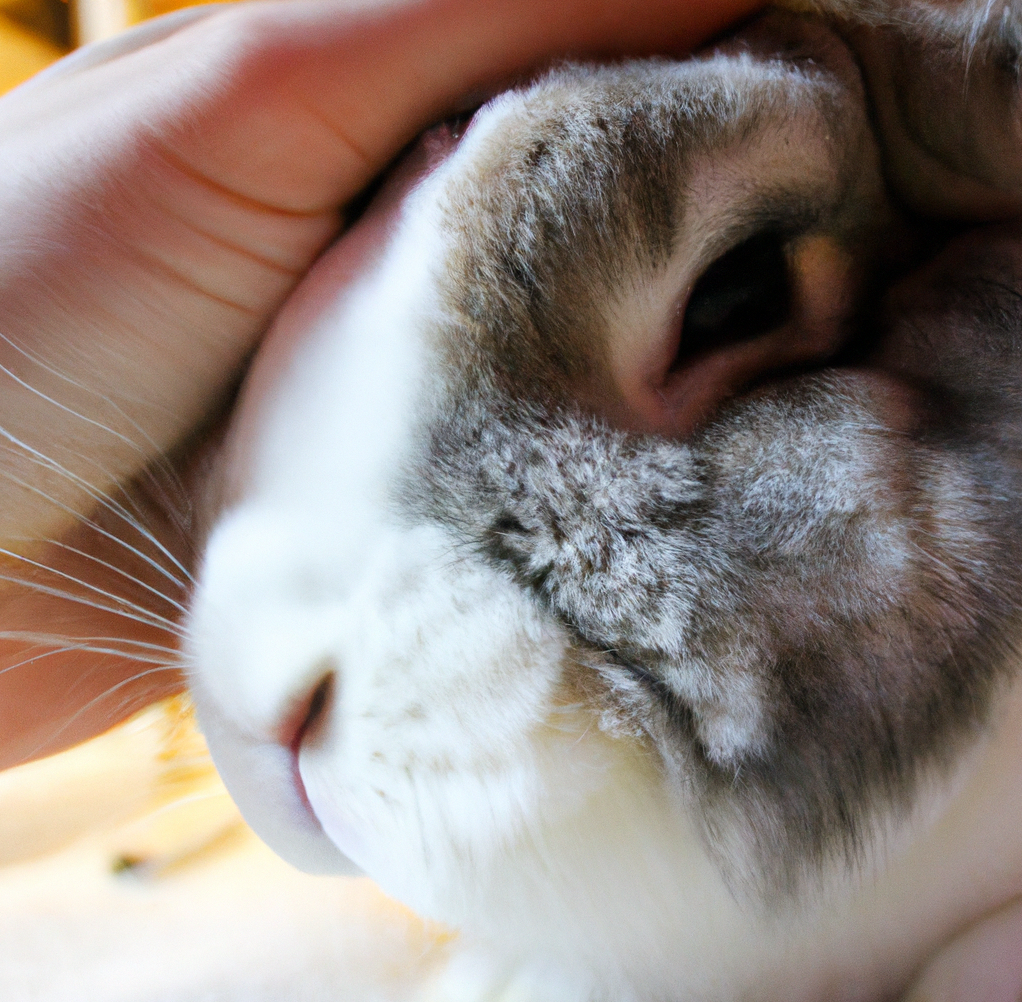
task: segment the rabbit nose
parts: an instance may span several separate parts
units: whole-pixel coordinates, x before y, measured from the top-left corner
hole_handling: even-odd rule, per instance
[[[313,674],[314,681],[290,701],[290,706],[281,720],[277,733],[278,744],[289,749],[295,757],[304,743],[316,741],[322,732],[333,701],[336,684],[336,667],[331,659],[327,658],[320,664],[321,672]]]
[[[752,236],[725,252],[700,271],[688,262],[637,285],[632,293],[622,298],[610,319],[608,360],[612,393],[597,404],[611,422],[629,430],[684,437],[712,418],[718,408],[767,380],[823,364],[842,348],[848,337],[852,311],[863,278],[854,254],[826,235],[811,235],[793,239],[769,230]]]

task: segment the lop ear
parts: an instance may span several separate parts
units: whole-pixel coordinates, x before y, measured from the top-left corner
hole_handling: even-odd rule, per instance
[[[1022,4],[1017,0],[969,1],[952,4],[913,0],[788,0],[782,6],[815,12],[838,19],[861,60],[886,156],[889,176],[898,194],[914,211],[946,218],[977,220],[1004,220],[1022,215],[1022,118],[1019,68],[1022,57]]]

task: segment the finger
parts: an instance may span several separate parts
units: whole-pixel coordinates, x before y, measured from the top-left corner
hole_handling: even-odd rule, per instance
[[[186,134],[170,142],[195,171],[251,199],[291,211],[316,213],[351,198],[416,131],[451,108],[466,92],[486,88],[516,69],[567,53],[579,56],[676,51],[689,48],[760,6],[755,0],[659,0],[638,6],[618,0],[565,0],[556,4],[526,0],[419,0],[352,12],[350,5],[310,0],[293,0],[223,9],[215,18],[177,33],[166,45],[184,50],[191,45],[208,53],[218,68],[218,85],[189,117]],[[281,191],[280,178],[288,177],[286,193]]]

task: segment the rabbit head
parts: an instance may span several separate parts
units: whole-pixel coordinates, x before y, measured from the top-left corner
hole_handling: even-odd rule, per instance
[[[753,967],[781,931],[751,939],[764,907],[810,914],[819,887],[871,867],[877,833],[907,817],[929,778],[945,774],[980,723],[1011,660],[1019,595],[1017,377],[1018,258],[1009,232],[996,260],[976,244],[963,268],[938,260],[874,311],[865,306],[878,261],[898,239],[857,67],[843,41],[819,20],[772,12],[697,58],[561,66],[486,103],[469,122],[428,132],[280,319],[246,385],[222,458],[219,503],[191,613],[189,653],[199,713],[221,772],[255,828],[283,855],[310,869],[360,868],[417,910],[539,956],[569,957],[625,998],[629,969],[667,992],[728,950]],[[988,296],[992,267],[1003,291]]]

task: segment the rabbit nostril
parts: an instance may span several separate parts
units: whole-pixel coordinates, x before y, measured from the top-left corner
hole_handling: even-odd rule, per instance
[[[321,725],[333,696],[335,684],[335,670],[329,669],[322,675],[317,683],[294,706],[284,719],[278,731],[278,742],[297,754],[303,742],[313,737]]]

